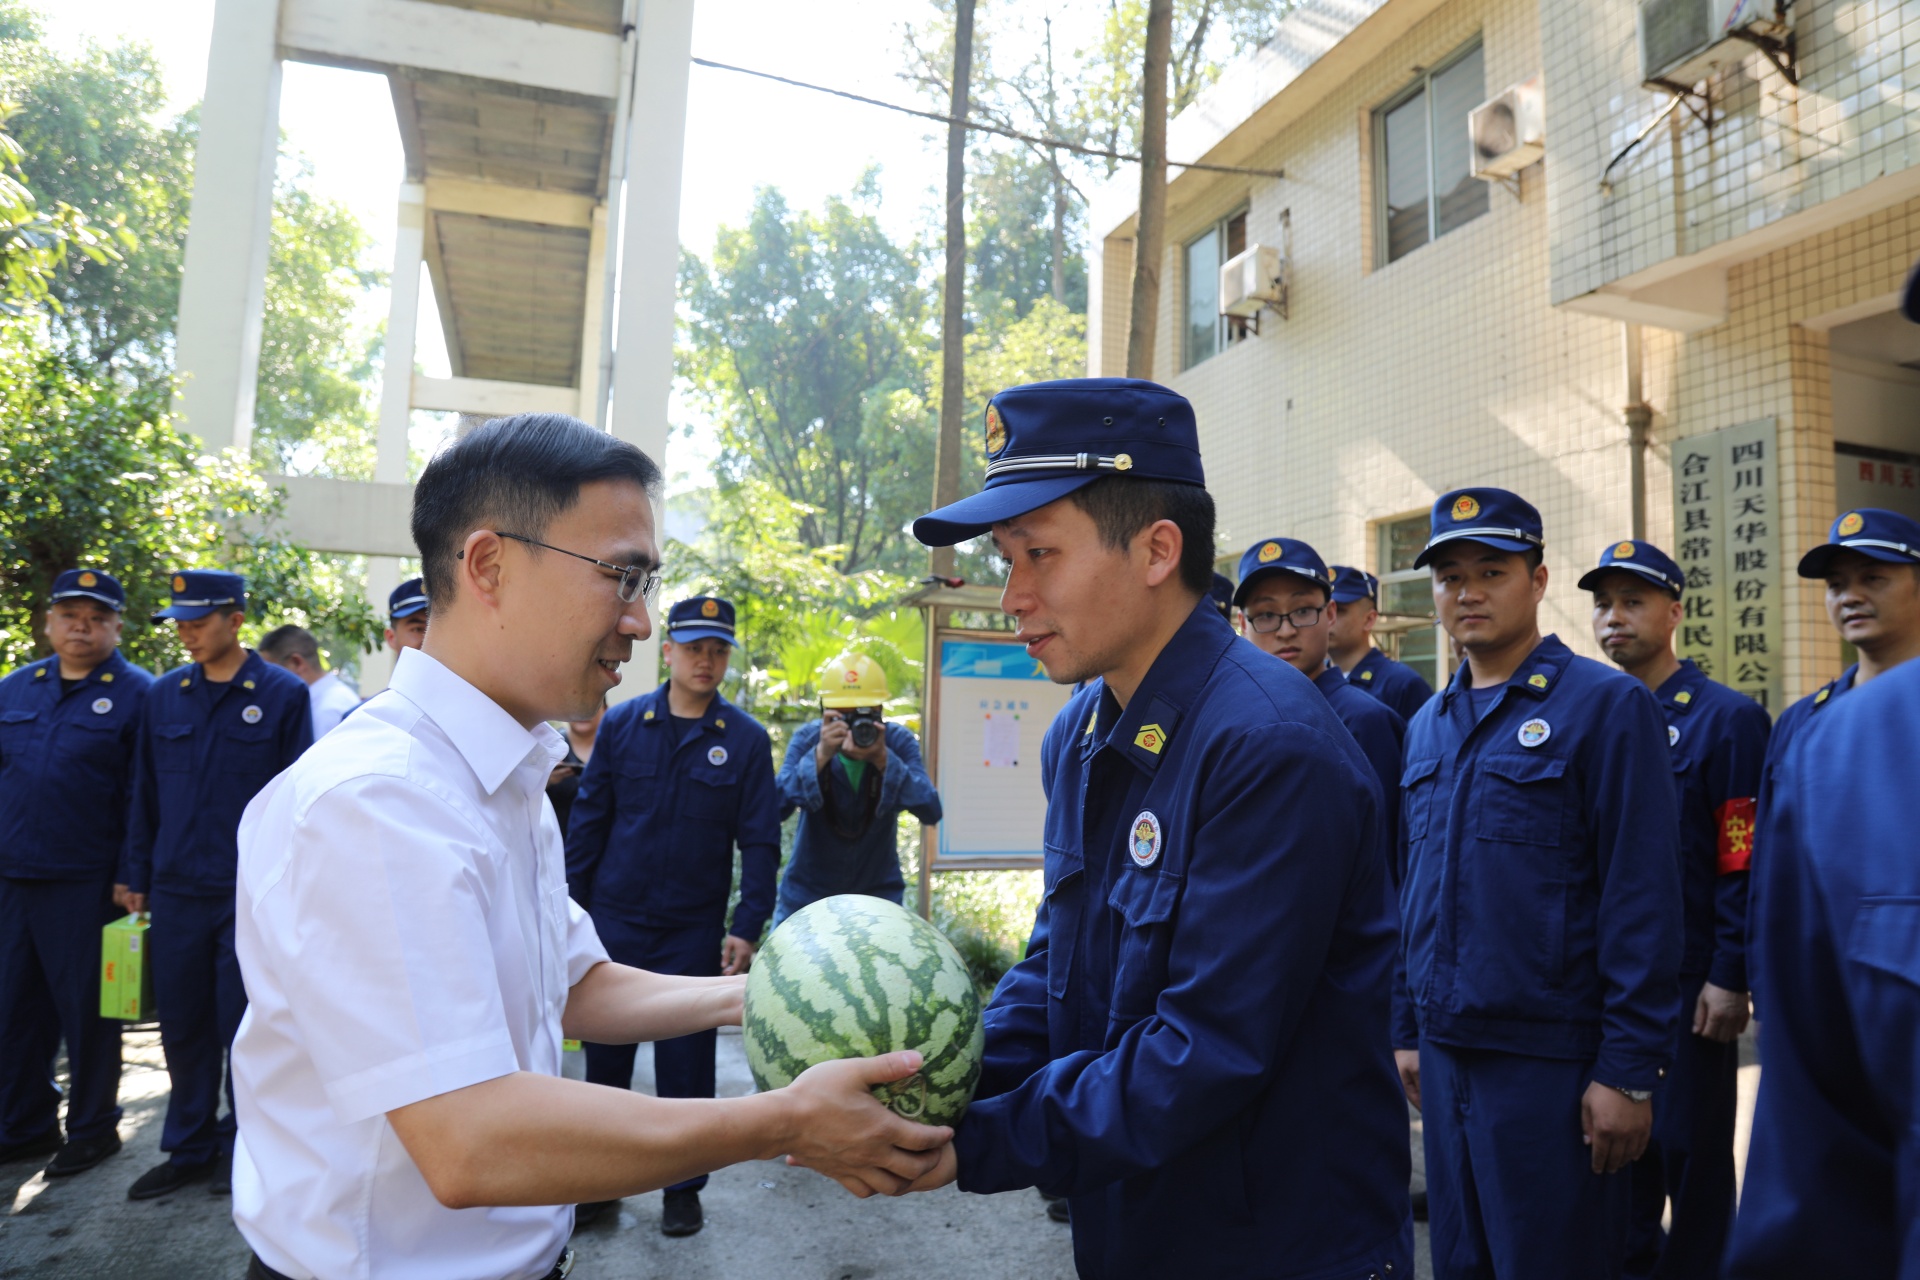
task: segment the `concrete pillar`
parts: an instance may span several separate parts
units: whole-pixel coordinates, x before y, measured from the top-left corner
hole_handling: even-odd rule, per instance
[[[673,373],[679,211],[693,20],[693,0],[642,0],[638,23],[623,214],[621,218],[616,330],[608,430],[640,447],[665,469],[668,402]],[[656,610],[654,639],[637,647],[613,698],[620,701],[655,687],[660,619]],[[656,512],[656,528],[664,525],[664,512]]]
[[[605,389],[601,380],[607,294],[608,205],[595,204],[591,215],[587,282],[581,328],[579,386],[577,416],[592,425],[605,429]]]
[[[200,130],[176,335],[176,370],[184,378],[173,405],[177,418],[211,450],[249,447],[252,428],[271,225],[272,196],[277,150],[281,69],[276,47],[278,5],[272,0],[216,0],[206,91],[200,113]]]
[[[369,556],[367,562],[367,578],[366,595],[368,602],[382,619],[386,619],[389,596],[402,579],[401,562],[397,557]],[[361,697],[370,697],[387,687],[393,671],[395,654],[383,643],[373,653],[361,655],[358,688]]]

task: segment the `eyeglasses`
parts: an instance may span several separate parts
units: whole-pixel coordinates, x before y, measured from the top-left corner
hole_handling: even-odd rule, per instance
[[[493,531],[495,536],[550,550],[576,558],[619,574],[616,590],[620,600],[629,603],[644,597],[647,605],[655,603],[661,582],[660,572],[637,565],[621,566],[547,544],[523,535],[501,531]]]
[[[1283,622],[1290,623],[1295,630],[1304,630],[1317,624],[1326,606],[1321,604],[1300,607],[1285,613],[1263,612],[1247,616],[1247,622],[1255,632],[1265,634],[1277,631]]]

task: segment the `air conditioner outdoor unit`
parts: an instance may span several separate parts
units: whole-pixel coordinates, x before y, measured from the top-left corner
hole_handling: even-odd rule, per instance
[[[1473,110],[1468,119],[1473,156],[1472,176],[1488,180],[1503,179],[1531,165],[1543,156],[1545,147],[1544,101],[1543,77],[1538,75],[1511,87]]]
[[[1254,317],[1264,308],[1273,308],[1284,316],[1287,297],[1286,261],[1279,247],[1252,245],[1220,267],[1218,307],[1221,316]]]
[[[1639,0],[1638,27],[1641,73],[1646,87],[1685,92],[1719,68],[1741,60],[1760,46],[1779,41],[1788,29],[1772,0]]]

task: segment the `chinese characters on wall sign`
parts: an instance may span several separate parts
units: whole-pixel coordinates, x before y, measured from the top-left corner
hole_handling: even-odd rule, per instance
[[[1777,433],[1773,418],[1676,441],[1672,451],[1676,559],[1687,578],[1683,619],[1675,642],[1680,657],[1693,659],[1707,675],[1749,696],[1774,713],[1782,708],[1784,616],[1780,574]]]

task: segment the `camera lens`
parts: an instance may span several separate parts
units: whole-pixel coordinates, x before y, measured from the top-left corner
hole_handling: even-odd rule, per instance
[[[881,731],[880,725],[871,721],[861,720],[852,724],[850,731],[851,738],[855,746],[862,749],[870,748],[879,738]]]

